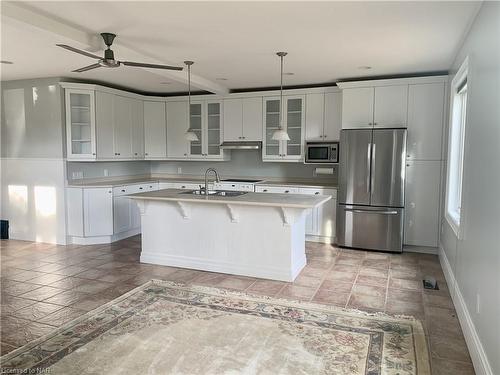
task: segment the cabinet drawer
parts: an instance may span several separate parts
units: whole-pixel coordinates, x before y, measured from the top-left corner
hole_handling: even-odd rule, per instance
[[[146,185],[141,184],[137,184],[135,185],[129,185],[114,187],[113,190],[113,196],[115,197],[125,195],[138,193],[142,192],[147,191],[146,186]]]
[[[256,186],[255,189],[256,192],[265,193],[286,193],[297,194],[299,193],[299,189],[294,187],[280,186],[268,186],[263,185],[259,186]]]
[[[300,194],[313,195],[327,195],[332,196],[332,199],[336,199],[337,194],[337,190],[335,189],[321,188],[300,188],[299,191]]]

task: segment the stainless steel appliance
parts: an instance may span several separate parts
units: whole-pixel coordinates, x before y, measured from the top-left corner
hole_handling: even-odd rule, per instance
[[[307,142],[306,144],[305,163],[339,163],[339,142]]]
[[[338,245],[348,247],[397,252],[402,252],[403,234],[406,139],[407,135],[406,129],[354,129],[341,131],[340,144],[339,186],[338,197],[336,236]]]

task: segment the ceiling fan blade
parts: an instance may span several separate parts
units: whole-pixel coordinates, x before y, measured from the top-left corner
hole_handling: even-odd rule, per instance
[[[77,72],[79,73],[94,69],[99,68],[102,66],[98,63],[97,63],[95,64],[94,64],[77,69],[72,71],[73,72]]]
[[[85,56],[97,59],[102,59],[102,57],[98,56],[82,50],[72,47],[68,45],[62,44],[57,44],[55,45],[73,52],[78,53]]]
[[[126,66],[140,67],[149,68],[159,69],[174,70],[181,71],[184,69],[181,67],[177,67],[165,65],[152,64],[146,63],[140,63],[134,62],[124,61],[120,63]]]

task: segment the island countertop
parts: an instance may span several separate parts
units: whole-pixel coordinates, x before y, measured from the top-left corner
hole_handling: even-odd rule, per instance
[[[310,195],[292,194],[268,193],[257,193],[249,192],[245,194],[237,196],[214,196],[216,195],[203,196],[191,194],[185,194],[187,190],[175,189],[162,189],[164,190],[153,191],[129,195],[127,197],[138,200],[171,201],[195,203],[224,204],[250,205],[255,206],[279,207],[294,208],[304,208],[302,209],[314,208],[323,204],[332,198],[331,196],[321,195],[308,196]]]

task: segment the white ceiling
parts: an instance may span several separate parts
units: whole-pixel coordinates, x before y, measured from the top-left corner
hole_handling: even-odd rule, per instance
[[[332,83],[339,79],[367,76],[393,75],[448,70],[459,46],[480,6],[479,2],[131,2],[120,1],[100,2],[37,2],[26,2],[29,7],[45,15],[89,33],[112,32],[117,34],[115,54],[118,59],[148,62],[161,62],[181,65],[184,60],[194,60],[193,73],[230,89],[275,86],[279,84],[279,59],[274,53],[282,49],[290,54],[285,58],[285,71],[295,73],[285,77],[285,85]],[[175,92],[187,90],[184,82],[137,68],[99,69],[83,73],[69,73],[74,69],[91,64],[93,60],[56,47],[54,43],[66,43],[82,49],[69,35],[59,35],[26,25],[2,14],[1,59],[13,61],[12,65],[2,64],[1,79],[6,80],[59,76],[101,81],[148,92]],[[359,66],[371,66],[372,70],[361,70]]]

